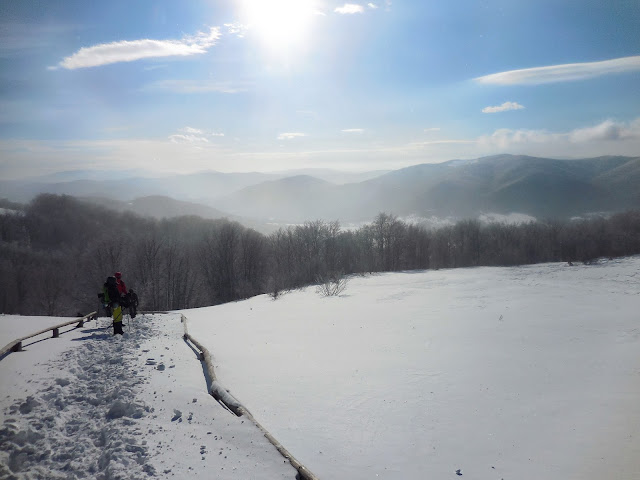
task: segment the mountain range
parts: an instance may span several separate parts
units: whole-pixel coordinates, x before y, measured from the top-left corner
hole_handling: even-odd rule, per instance
[[[209,218],[230,217],[246,223],[296,223],[314,219],[338,219],[344,222],[371,220],[380,211],[406,216],[467,218],[489,213],[506,214],[517,212],[539,218],[563,218],[597,212],[609,212],[640,207],[640,157],[607,156],[587,159],[563,160],[516,155],[500,155],[470,160],[456,160],[435,164],[422,164],[392,171],[348,173],[325,170],[290,171],[269,174],[204,172],[196,174],[159,177],[96,178],[95,174],[83,180],[78,172],[27,181],[0,181],[0,197],[24,202],[43,192],[114,199],[113,207],[156,217],[192,214]],[[56,181],[67,177],[70,181]]]
[[[216,204],[217,208],[232,214],[292,221],[300,221],[310,218],[340,219],[353,221],[370,219],[382,210],[402,216],[410,215],[465,218],[491,212],[505,214],[516,212],[538,217],[567,217],[595,212],[607,212],[640,207],[640,157],[617,157],[611,156],[577,160],[558,160],[523,156],[501,155],[466,161],[457,160],[436,164],[422,164],[394,171],[363,182],[336,185],[307,176],[300,176],[266,182],[245,188],[221,199]]]

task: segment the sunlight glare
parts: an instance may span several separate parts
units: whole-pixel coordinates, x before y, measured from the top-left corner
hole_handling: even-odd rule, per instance
[[[303,48],[308,40],[307,38],[313,17],[317,14],[316,0],[242,0],[242,18],[249,31],[255,35],[266,49],[276,54],[289,53]]]

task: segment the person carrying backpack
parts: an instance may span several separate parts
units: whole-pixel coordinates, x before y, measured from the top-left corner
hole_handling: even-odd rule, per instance
[[[102,291],[97,295],[100,300],[102,305],[105,310],[105,312],[106,316],[111,317],[112,315],[111,307],[108,292],[107,286],[107,282],[106,281],[103,285]]]
[[[131,317],[132,318],[136,318],[135,317],[137,313],[137,309],[139,300],[137,295],[132,288],[130,288],[128,293],[129,307],[129,313]]]
[[[116,282],[118,290],[121,296],[126,296],[128,292],[127,293],[127,288],[124,282],[121,277],[123,277],[122,276],[121,272],[117,271],[119,272],[115,272],[114,277],[116,278]]]
[[[113,317],[113,321],[114,335],[118,334],[123,335],[122,322],[123,317],[122,310],[122,297],[117,284],[117,280],[115,276],[109,276],[105,284],[106,291],[105,296],[105,301],[108,301]]]

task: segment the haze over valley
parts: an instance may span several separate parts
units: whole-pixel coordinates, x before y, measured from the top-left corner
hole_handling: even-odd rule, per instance
[[[32,180],[0,182],[0,196],[19,202],[28,201],[41,192],[72,195],[114,209],[157,218],[194,215],[212,219],[225,217],[262,230],[272,230],[267,224],[283,225],[320,219],[338,220],[343,224],[368,221],[382,211],[404,218],[459,219],[519,214],[525,218],[567,218],[597,213],[606,214],[640,207],[640,157],[609,156],[586,159],[564,160],[508,155],[501,155],[464,161],[454,160],[437,164],[423,164],[388,172],[345,173],[328,171],[282,172],[278,174],[205,172],[195,175],[107,179],[83,178],[83,172],[66,172],[65,177],[74,176],[74,180],[60,182],[60,176]]]

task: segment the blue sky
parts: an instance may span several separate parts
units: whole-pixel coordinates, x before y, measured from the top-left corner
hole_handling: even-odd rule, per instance
[[[315,0],[288,0],[85,2],[36,2],[26,1],[0,3],[0,177],[9,178],[78,169],[108,169],[187,172],[203,170],[236,171],[267,171],[313,167],[352,170],[394,169],[414,164],[505,153],[571,158],[611,154],[640,155],[640,4],[635,0],[594,1],[540,0],[334,2]]]

